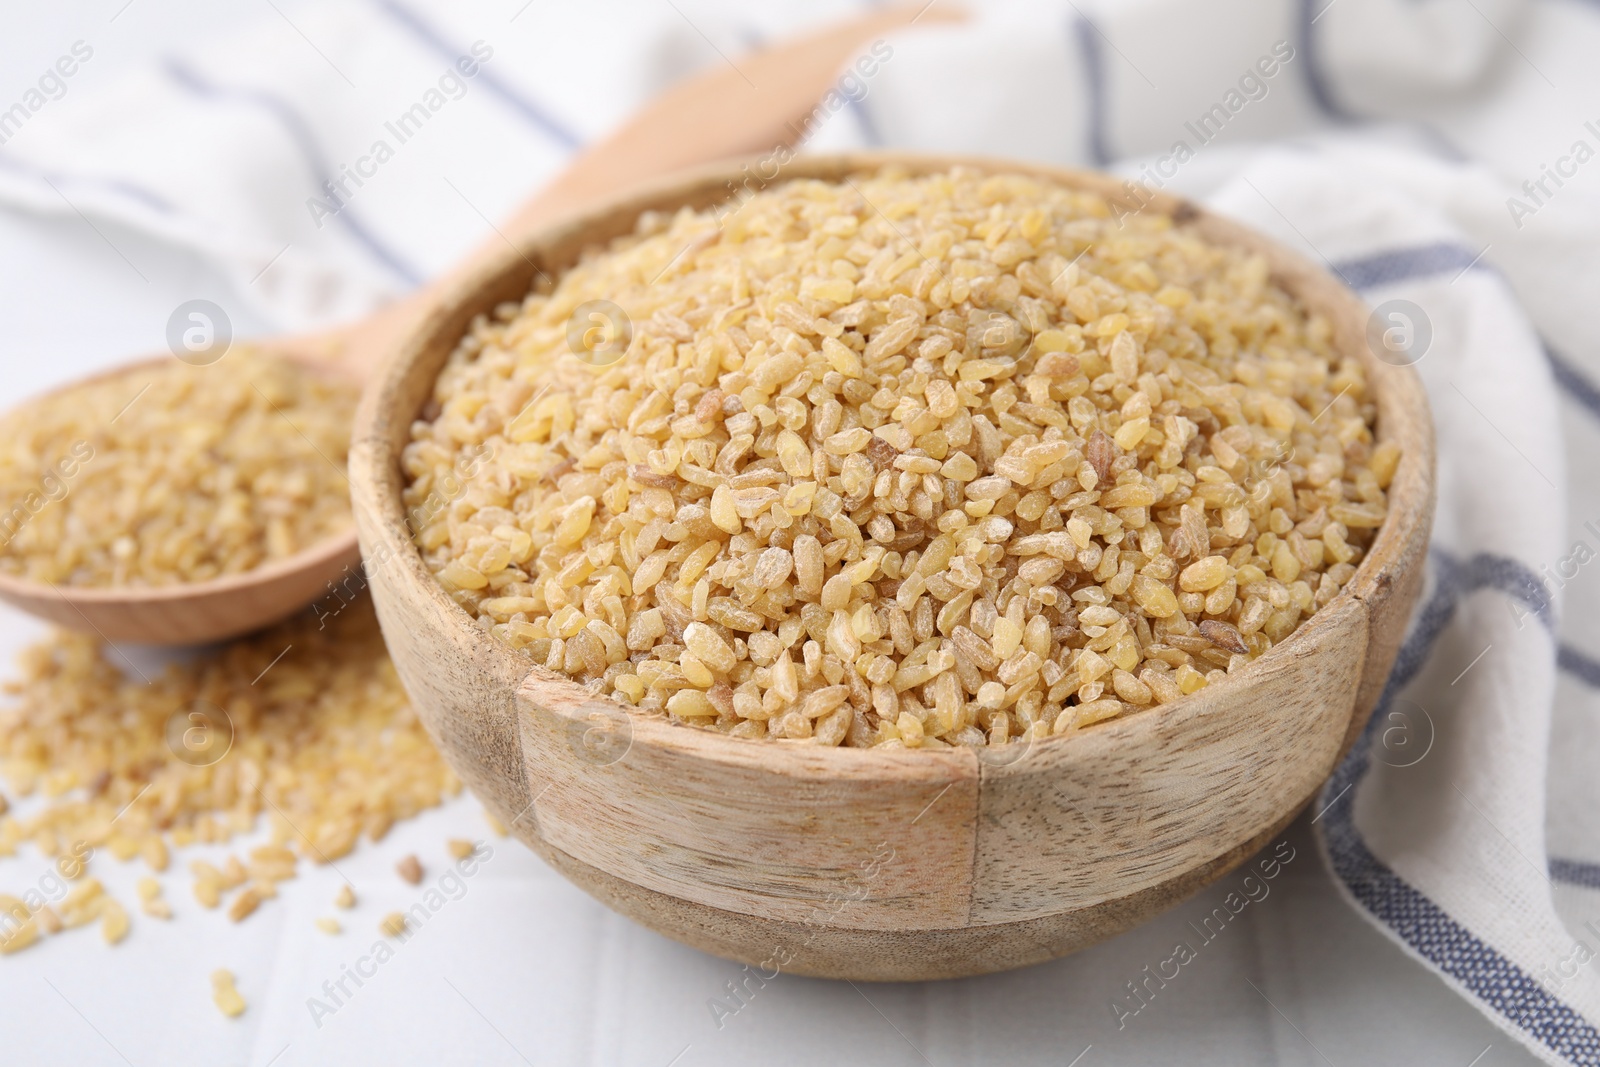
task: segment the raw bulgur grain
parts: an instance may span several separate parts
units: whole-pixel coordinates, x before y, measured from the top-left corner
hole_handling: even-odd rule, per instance
[[[101,908],[101,931],[103,939],[109,944],[116,944],[125,938],[130,928],[130,921],[127,911],[120,902],[107,898]]]
[[[214,1003],[223,1014],[231,1018],[241,1015],[246,1009],[246,1003],[236,987],[234,975],[226,969],[218,969],[212,973],[211,978]]]
[[[155,586],[204,580],[257,568],[336,535],[351,526],[344,467],[356,392],[348,385],[324,380],[289,362],[240,350],[211,366],[193,367],[173,360],[156,367],[140,367],[32,401],[0,420],[0,572],[37,581],[84,586]]]
[[[173,915],[169,902],[163,897],[161,884],[154,878],[147,876],[140,879],[137,884],[137,891],[140,898],[140,911],[149,916],[162,919],[171,919]]]
[[[228,916],[235,923],[239,922],[251,915],[259,906],[263,899],[258,887],[253,885],[245,888],[235,897],[228,910]]]
[[[1263,257],[1209,244],[1165,215],[1117,213],[1102,197],[1026,177],[954,171],[914,178],[892,168],[843,183],[797,180],[757,194],[720,225],[710,212],[643,216],[635,233],[589,253],[557,282],[476,320],[447,363],[402,458],[407,505],[416,506],[471,448],[492,456],[461,497],[414,534],[426,562],[449,593],[493,636],[623,704],[738,736],[868,746],[984,745],[1068,731],[1193,692],[1265,652],[1341,590],[1383,518],[1398,452],[1373,440],[1375,411],[1360,365],[1333,352],[1329,325],[1274,285]],[[566,325],[576,306],[600,298],[618,303],[632,320],[632,341],[622,359],[603,367],[569,356]]]
[[[130,841],[138,855],[148,840],[165,836],[176,843],[223,842],[250,831],[263,813],[273,823],[273,844],[251,852],[251,866],[268,881],[290,876],[296,853],[317,862],[345,856],[364,834],[378,840],[394,821],[409,818],[459,792],[459,783],[427,738],[393,671],[369,604],[362,600],[325,622],[307,615],[173,666],[146,682],[123,674],[94,637],[60,631],[22,653],[22,678],[7,685],[13,700],[0,710],[0,771],[17,795],[43,794],[51,801],[44,809],[0,818],[0,857],[27,840],[54,856],[79,840],[97,848]],[[168,744],[168,721],[200,702],[223,711],[235,732],[231,748],[217,763],[199,767],[176,759]],[[201,860],[190,865],[199,879],[232,889],[252,875],[234,856],[221,871]],[[82,788],[98,778],[96,791]]]
[[[423,870],[417,857],[412,853],[401,859],[396,866],[397,872],[403,880],[412,885],[420,884],[423,877]]]
[[[193,884],[192,891],[196,901],[206,908],[215,909],[220,905],[223,888],[220,882],[211,877],[199,876]]]
[[[76,928],[88,924],[101,916],[103,910],[110,898],[106,896],[102,883],[97,879],[90,877],[70,891],[61,903],[60,917],[65,928]]]
[[[8,955],[29,947],[37,941],[41,932],[41,924],[37,915],[31,915],[25,902],[14,896],[0,894],[0,915],[5,917],[6,921],[0,924],[0,955]]]
[[[297,855],[282,845],[265,845],[252,850],[250,863],[246,869],[248,876],[259,883],[274,883],[296,878]]]
[[[324,621],[306,616],[175,665],[149,682],[123,676],[98,640],[60,631],[24,652],[22,678],[7,685],[13,702],[0,710],[0,772],[19,796],[42,793],[46,803],[0,816],[0,857],[13,855],[24,842],[57,859],[63,875],[80,876],[79,844],[163,869],[169,858],[167,843],[222,842],[252,831],[263,813],[271,824],[272,842],[250,850],[248,865],[230,854],[220,866],[200,859],[190,862],[193,896],[204,908],[219,908],[227,893],[240,889],[227,908],[236,922],[276,894],[276,883],[295,876],[298,859],[338,860],[363,836],[379,840],[393,823],[435,806],[461,788],[417,721],[393,671],[369,604],[363,601]],[[182,760],[169,748],[168,722],[200,701],[225,711],[233,730],[232,748],[217,763],[198,767]],[[68,928],[101,918],[110,903],[92,877],[77,885],[60,906]],[[168,918],[171,906],[144,888],[140,893],[146,913]],[[355,903],[346,885],[338,894],[342,907]]]

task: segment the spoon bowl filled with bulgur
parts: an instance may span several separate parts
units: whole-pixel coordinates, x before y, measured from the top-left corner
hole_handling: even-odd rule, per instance
[[[242,344],[207,365],[193,365],[167,357],[128,366],[57,389],[0,417],[0,533],[0,599],[68,628],[94,632],[104,640],[189,645],[234,636],[277,621],[314,599],[327,583],[358,563],[345,469],[350,420],[359,388],[343,378]]]

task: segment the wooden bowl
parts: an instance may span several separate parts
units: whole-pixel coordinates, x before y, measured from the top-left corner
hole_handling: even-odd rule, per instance
[[[1377,361],[1366,348],[1366,308],[1332,277],[1264,237],[1165,195],[1143,209],[1167,212],[1211,241],[1263,252],[1279,285],[1333,321],[1338,350],[1362,358],[1377,396],[1380,437],[1404,448],[1385,524],[1346,590],[1249,667],[1188,697],[1064,736],[989,750],[873,751],[742,740],[628,713],[490,638],[439,587],[407,535],[398,455],[441,367],[474,316],[526,293],[538,269],[555,275],[586,246],[630,231],[641,211],[708,206],[726,196],[732,164],[675,177],[543,231],[439,299],[362,398],[350,462],[356,518],[376,606],[397,670],[436,742],[466,783],[519,838],[586,891],[631,918],[690,945],[764,969],[866,980],[934,979],[985,973],[1049,960],[1103,940],[1183,900],[1265,846],[1307,804],[1362,728],[1388,674],[1420,585],[1434,498],[1434,452],[1426,398],[1414,372]],[[919,173],[961,164],[990,172],[1024,172],[1128,202],[1121,184],[1105,176],[994,160],[891,154],[799,158],[783,176],[835,178],[893,161]]]

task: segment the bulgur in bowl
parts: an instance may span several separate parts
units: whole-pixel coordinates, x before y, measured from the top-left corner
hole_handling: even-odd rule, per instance
[[[1432,505],[1431,429],[1415,375],[1370,356],[1360,302],[1328,276],[1269,241],[1187,204],[1082,173],[993,161],[883,155],[800,158],[769,183],[727,166],[669,180],[544,232],[442,299],[363,399],[351,452],[353,499],[380,617],[401,675],[447,757],[504,822],[563,872],[614,907],[672,936],[754,965],[866,979],[946,977],[1020,966],[1084,947],[1191,893],[1265,844],[1309,799],[1370,713],[1417,590]]]

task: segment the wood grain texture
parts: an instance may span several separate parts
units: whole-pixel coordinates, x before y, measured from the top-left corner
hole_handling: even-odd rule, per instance
[[[585,149],[558,177],[524,204],[460,265],[433,282],[357,322],[309,334],[254,339],[239,343],[361,385],[430,312],[486,262],[495,262],[550,221],[634,184],[641,177],[743,153],[785,150],[804,133],[809,115],[849,57],[877,37],[899,26],[960,18],[960,14],[919,4],[890,6],[741,59],[740,66],[718,64],[667,92],[607,136]],[[169,645],[195,644],[238,636],[282,619],[328,592],[328,583],[342,580],[361,561],[354,530],[270,565],[212,581],[161,588],[56,586],[0,575],[0,600],[65,627],[94,631],[107,640]]]
[[[1384,689],[1405,634],[1413,607],[1423,588],[1429,532],[1435,512],[1436,452],[1427,398],[1419,377],[1409,368],[1390,367],[1376,360],[1363,340],[1359,344],[1377,389],[1380,440],[1395,440],[1403,449],[1402,460],[1390,487],[1388,516],[1365,560],[1347,588],[1347,594],[1361,601],[1369,612],[1369,656],[1356,694],[1355,708],[1341,753],[1348,752],[1365,726]],[[1347,320],[1339,328],[1352,326]]]
[[[1412,371],[1378,365],[1365,350],[1365,308],[1323,272],[1259,235],[1172,198],[1156,197],[1141,209],[1168,212],[1214,241],[1262,251],[1278,283],[1334,322],[1337,347],[1367,362],[1379,397],[1379,437],[1403,445],[1389,517],[1348,589],[1251,666],[1182,700],[1029,746],[947,753],[879,753],[733,739],[627,713],[565,679],[507,657],[428,575],[403,528],[397,460],[405,430],[470,317],[525,289],[538,271],[558,274],[584,247],[628,231],[641,211],[714,204],[738,166],[730,163],[664,181],[552,226],[468,277],[441,299],[363,399],[352,479],[364,551],[384,545],[385,564],[372,569],[380,617],[397,664],[447,757],[502,818],[527,810],[514,832],[570,878],[621,912],[690,944],[759,966],[781,945],[793,948],[786,971],[867,979],[913,979],[975,974],[1037,962],[1090,945],[1178,902],[1252,854],[1309,802],[1372,709],[1418,589],[1433,503],[1432,435],[1425,399]],[[959,163],[983,170],[1031,173],[1119,198],[1122,186],[1103,176],[983,159],[868,154],[797,159],[782,176],[833,178],[892,162],[916,174]]]
[[[774,969],[792,974],[863,981],[923,981],[966,977],[1037,965],[1089,947],[1126,931],[1192,897],[1277,840],[1303,809],[1297,807],[1251,838],[1166,882],[1085,908],[1062,912],[1038,919],[973,926],[960,929],[912,930],[859,929],[847,925],[767,919],[720,910],[638,886],[536,841],[528,842],[543,858],[573,882],[616,911],[677,941],[747,965],[770,978]]]
[[[1332,770],[1345,736],[1365,652],[1366,612],[1354,599],[1331,603],[1300,627],[1288,640],[1243,670],[1184,699],[1122,717],[1073,738],[1038,742],[1018,761],[983,766],[973,924],[1033,918],[1082,908],[1153,886],[1214,858],[1220,848],[1251,837],[1305,803]]]
[[[136,590],[57,586],[0,575],[0,599],[21,610],[65,628],[96,632],[106,640],[158,645],[193,645],[236,637],[290,615],[328,593],[328,584],[359,568],[360,558],[354,530],[288,557],[239,574],[211,580]]]
[[[969,750],[934,753],[909,761],[901,754],[783,744],[759,746],[720,736],[699,736],[663,721],[629,716],[613,703],[589,698],[569,682],[538,668],[518,692],[522,739],[539,834],[551,847],[640,886],[726,911],[796,922],[825,920],[864,929],[947,928],[967,925],[972,882],[956,873],[970,869],[975,837],[978,780],[976,759]],[[585,744],[586,735],[598,729],[617,738],[614,746]]]

